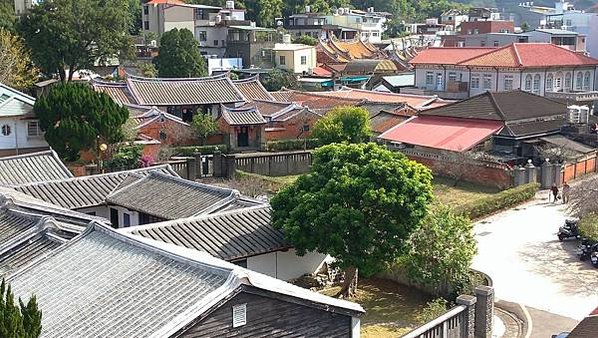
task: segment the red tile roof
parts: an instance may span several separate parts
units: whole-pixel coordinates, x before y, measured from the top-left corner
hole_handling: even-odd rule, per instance
[[[386,141],[416,145],[430,148],[461,152],[469,150],[503,128],[503,122],[499,121],[491,121],[428,116],[419,116],[411,119],[402,124],[398,125],[379,136],[379,138]]]
[[[402,103],[406,103],[411,106],[418,109],[426,109],[448,104],[454,102],[451,101],[440,99],[435,96],[389,93],[343,87],[340,91],[318,92],[317,95],[332,97],[351,100],[365,100],[373,102],[386,103],[394,103],[398,104]]]
[[[556,66],[580,66],[584,65],[593,66],[598,65],[598,59],[591,58],[586,56],[549,43],[515,43],[499,48],[430,48],[419,53],[411,62],[411,64],[443,64],[469,66],[501,67],[518,68],[532,68]]]

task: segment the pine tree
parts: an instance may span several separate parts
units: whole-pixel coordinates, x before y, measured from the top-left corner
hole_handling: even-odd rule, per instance
[[[19,297],[19,307],[15,303],[14,296],[10,286],[3,279],[0,285],[0,337],[7,338],[35,338],[40,336],[42,327],[41,322],[42,314],[37,305],[36,297],[33,295],[25,305]]]
[[[159,77],[174,78],[185,78],[207,76],[207,70],[206,63],[200,52],[200,45],[195,39],[192,32],[187,29],[173,29],[163,34],[160,40],[160,44],[159,55],[153,60],[158,72]]]

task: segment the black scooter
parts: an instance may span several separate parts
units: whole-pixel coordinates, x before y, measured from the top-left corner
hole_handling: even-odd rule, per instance
[[[591,258],[592,254],[598,252],[598,242],[594,242],[587,239],[582,239],[582,240],[578,247],[577,252],[577,257],[582,261],[584,261],[590,258]],[[598,265],[598,260],[596,264]]]
[[[557,234],[559,241],[563,241],[565,239],[575,237],[573,238],[578,238],[580,237],[579,228],[577,224],[578,221],[576,220],[571,219],[567,219],[564,225],[560,227],[558,232]]]
[[[590,260],[592,265],[596,268],[598,268],[598,251],[595,251],[591,253]]]

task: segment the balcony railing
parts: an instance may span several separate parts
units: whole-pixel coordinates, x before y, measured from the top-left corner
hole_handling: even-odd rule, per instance
[[[584,91],[580,92],[546,92],[544,96],[548,98],[555,99],[573,101],[580,101],[578,102],[587,101],[593,101],[598,100],[598,91]]]

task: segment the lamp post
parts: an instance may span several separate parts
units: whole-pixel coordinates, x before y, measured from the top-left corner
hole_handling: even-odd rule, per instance
[[[103,162],[103,155],[107,149],[108,147],[105,143],[101,143],[103,144],[100,144],[98,148],[99,148],[100,153],[99,154],[99,168],[101,173],[104,173]]]

